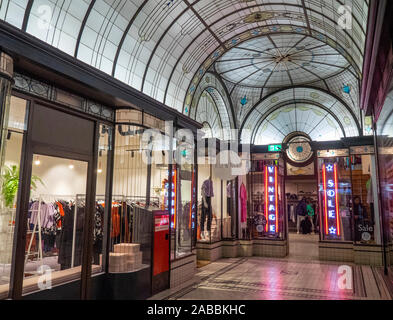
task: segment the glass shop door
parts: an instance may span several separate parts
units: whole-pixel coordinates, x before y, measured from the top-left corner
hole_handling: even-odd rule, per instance
[[[88,167],[88,163],[84,161],[73,160],[60,157],[47,156],[40,154],[34,154],[33,159],[31,179],[31,186],[26,233],[23,286],[25,293],[50,289],[53,282],[60,284],[81,279],[81,271],[86,212],[86,194]],[[76,285],[78,292],[80,285]]]

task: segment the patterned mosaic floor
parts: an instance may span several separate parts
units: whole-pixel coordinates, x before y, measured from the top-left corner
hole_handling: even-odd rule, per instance
[[[352,269],[353,276],[352,289],[339,289],[339,267],[342,263],[322,262],[317,260],[317,253],[313,247],[315,236],[309,235],[307,237],[294,235],[291,240],[290,255],[284,259],[279,259],[256,257],[219,260],[199,269],[194,279],[176,291],[172,289],[157,295],[152,299],[187,300],[302,300],[380,300],[393,299],[383,279],[379,269],[366,266],[360,266],[348,264]]]

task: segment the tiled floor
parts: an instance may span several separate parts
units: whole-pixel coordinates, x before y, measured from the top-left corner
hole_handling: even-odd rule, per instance
[[[318,237],[313,235],[302,235],[290,234],[290,255],[285,259],[262,258],[258,257],[222,259],[199,269],[195,278],[179,288],[168,290],[153,297],[152,299],[217,300],[307,300],[388,299],[393,298],[389,293],[386,285],[377,269],[372,267],[351,265],[353,275],[352,290],[343,290],[339,288],[339,278],[338,269],[341,263],[324,262],[318,261]]]

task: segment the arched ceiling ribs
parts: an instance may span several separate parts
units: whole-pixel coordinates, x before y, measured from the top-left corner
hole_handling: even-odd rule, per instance
[[[267,119],[276,112],[289,106],[294,105],[294,101],[288,101],[288,102],[274,107],[268,110],[263,114],[256,110],[261,116],[257,123],[253,128],[250,139],[250,143],[254,144],[256,140],[258,132],[265,121],[269,124],[278,132],[285,138],[289,133],[284,132],[279,126],[274,123],[274,121]],[[321,125],[324,120],[330,116],[335,120],[339,127],[341,131],[343,137],[347,136],[344,126],[339,118],[331,110],[327,108],[322,105],[318,105],[311,101],[307,104],[316,108],[320,109],[326,112],[324,116],[309,130],[303,132],[308,135],[312,137],[312,133]],[[242,136],[243,133],[243,128],[239,135]]]
[[[206,73],[212,75],[218,80],[224,91],[229,104],[230,111],[232,116],[231,119],[233,127],[231,128],[236,129],[237,129],[238,125],[236,119],[235,113],[233,105],[232,100],[228,91],[227,87],[220,76],[214,71],[210,71]]]
[[[142,80],[142,85],[141,89],[142,93],[145,85],[146,76],[149,70],[149,67],[153,58],[155,54],[157,49],[161,43],[161,42],[166,35],[167,33],[178,20],[180,18],[181,18],[184,13],[190,9],[191,8],[187,7],[175,18],[167,28],[165,32],[163,32],[159,40],[157,41],[153,50],[150,54],[148,62],[144,72]],[[199,0],[195,1],[197,2],[201,1]]]
[[[289,88],[284,88],[280,90],[273,92],[269,94],[259,101],[253,105],[247,113],[242,122],[240,126],[240,131],[242,131],[253,113],[257,112],[262,115],[260,111],[257,108],[265,102],[269,101],[272,98],[281,94],[286,94],[284,93],[288,91],[293,90],[291,98],[283,101],[279,101],[276,105],[273,105],[273,107],[282,107],[282,104],[287,104],[292,102],[294,104],[307,103],[315,105],[322,108],[326,108],[323,104],[311,99],[307,99],[296,97],[296,89],[300,90],[305,89],[323,93],[331,97],[336,101],[341,104],[350,115],[356,126],[357,130],[359,136],[362,135],[362,131],[361,127],[359,123],[359,118],[355,115],[353,111],[341,98],[326,90],[320,89],[314,87],[308,86],[296,86]]]
[[[143,9],[148,2],[150,0],[144,0],[144,1],[138,8],[138,9],[132,17],[129,22],[124,32],[117,48],[115,56],[111,75],[114,77],[115,75],[118,59],[125,40],[127,35],[129,32],[135,20],[139,14]]]
[[[194,100],[191,105],[189,112],[190,117],[197,120],[198,116],[198,108],[199,102],[202,96],[207,95],[211,97],[214,102],[217,109],[223,125],[225,129],[233,129],[237,128],[233,112],[232,111],[233,109],[230,98],[227,93],[225,86],[215,73],[209,72],[205,75],[203,83],[198,88]]]
[[[76,44],[75,49],[74,57],[76,58],[78,56],[78,52],[81,39],[86,23],[91,11],[93,8],[95,4],[96,0],[91,0],[91,1],[88,8],[81,25],[78,36]]]
[[[332,116],[339,125],[341,130],[344,137],[346,137],[346,134],[344,126],[341,121],[334,112],[327,108],[321,104],[315,103],[314,101],[306,100],[302,101],[298,101],[288,101],[274,107],[263,114],[256,110],[261,116],[257,123],[257,124],[254,128],[252,135],[252,141],[255,141],[255,136],[261,125],[266,120],[285,136],[287,135],[281,131],[281,130],[270,121],[267,118],[276,111],[291,105],[301,104],[305,104],[312,105],[321,109],[325,111],[326,115],[313,127],[311,131],[305,133],[309,135],[325,120],[328,115]],[[296,121],[296,125],[298,124]]]
[[[198,86],[203,76],[204,72],[212,65],[218,61],[228,51],[233,48],[238,48],[242,44],[246,42],[251,39],[259,38],[269,36],[281,34],[286,34],[288,35],[293,34],[300,35],[303,33],[289,32],[276,32],[272,31],[262,34],[252,34],[252,31],[256,29],[254,28],[244,32],[240,35],[236,36],[231,40],[227,41],[227,47],[224,51],[217,47],[213,54],[206,58],[204,62],[201,66],[195,73],[189,86],[186,93],[185,101],[183,109],[187,106],[187,101],[192,101],[192,97],[196,87]],[[344,71],[349,71],[356,79],[360,75],[354,75],[351,69],[351,66],[360,73],[356,65],[347,52],[344,56],[339,51],[336,55],[341,56],[347,60],[349,64],[345,69],[338,72],[328,77],[323,79],[326,87],[326,88],[330,89],[326,82],[330,78],[334,77]],[[309,37],[322,42],[327,46],[331,47],[327,42],[335,42],[324,34],[322,38],[318,37],[317,38],[314,34]],[[184,51],[180,58],[177,62],[172,72],[166,87],[166,93],[168,89],[171,82],[171,78],[176,67],[185,51]],[[233,40],[239,40],[234,46],[228,47],[228,46]],[[344,47],[340,49],[345,51]],[[281,27],[278,24],[277,27]],[[246,87],[246,85],[241,85]]]
[[[172,69],[165,89],[164,98],[164,103],[168,102],[167,101],[168,95],[168,90],[171,83],[171,80],[176,69],[181,60],[192,44],[192,41],[183,51],[178,58],[173,69]],[[273,3],[269,4],[259,4],[251,5],[247,7],[236,10],[224,16],[220,19],[210,24],[209,27],[211,27],[222,20],[232,15],[237,14],[248,9],[263,8],[268,5],[279,5],[282,3]],[[306,9],[319,14],[320,14],[323,18],[332,21],[333,23],[337,23],[322,13],[318,12],[311,8]],[[303,8],[303,6],[292,4],[286,4],[287,6],[291,7]],[[194,39],[199,38],[207,29],[203,29]],[[334,42],[327,34],[322,35]],[[319,30],[310,29],[315,33],[319,33]],[[352,37],[344,31],[345,34],[353,41]],[[359,70],[356,64],[352,66],[354,66],[355,70]],[[246,31],[250,31],[256,28],[251,28]],[[310,36],[313,36],[313,34],[306,33]],[[355,21],[357,21],[356,17],[353,17]],[[362,34],[366,33],[362,30]],[[357,45],[356,41],[353,42]],[[341,49],[346,50],[344,47]],[[271,27],[275,25],[270,25]],[[147,70],[148,68],[150,66],[147,66]]]
[[[22,31],[26,31],[28,22],[30,15],[33,3],[34,0],[29,0],[27,4],[23,20],[22,27]]]

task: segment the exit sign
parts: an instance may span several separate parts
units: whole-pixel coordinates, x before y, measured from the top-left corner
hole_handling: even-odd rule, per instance
[[[271,152],[278,152],[282,151],[282,145],[280,144],[276,145],[269,145],[268,147],[268,151]]]

